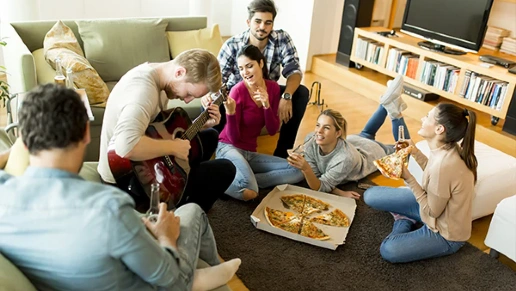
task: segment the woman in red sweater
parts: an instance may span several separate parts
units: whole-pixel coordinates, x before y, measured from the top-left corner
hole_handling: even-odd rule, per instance
[[[256,152],[257,146],[257,139],[264,125],[270,135],[275,135],[278,131],[280,124],[279,118],[277,113],[280,99],[280,87],[276,82],[268,79],[268,71],[266,61],[260,50],[252,45],[245,45],[239,52],[237,56],[238,67],[243,80],[237,84],[231,89],[228,99],[224,103],[227,121],[226,125],[220,134],[216,157],[229,159],[233,162],[237,170],[235,179],[225,193],[237,199],[244,200],[249,200],[257,197],[259,188],[264,188],[282,184],[294,184],[304,179],[301,171],[289,165],[286,159]]]

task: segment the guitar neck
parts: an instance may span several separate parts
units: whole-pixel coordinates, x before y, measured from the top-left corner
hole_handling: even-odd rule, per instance
[[[209,118],[209,114],[208,110],[204,110],[199,116],[199,117],[195,119],[191,126],[184,132],[182,137],[183,139],[192,140],[197,134],[207,121]],[[213,104],[220,106],[224,100],[223,96],[221,96],[215,100],[214,99]]]

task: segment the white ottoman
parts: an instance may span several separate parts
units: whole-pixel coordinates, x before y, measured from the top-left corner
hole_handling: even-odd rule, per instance
[[[490,224],[487,236],[484,243],[491,248],[491,249],[504,254],[509,258],[516,262],[516,195],[503,199],[497,206]],[[497,254],[495,252],[491,254]]]
[[[498,203],[503,199],[514,195],[516,187],[516,158],[488,146],[475,140],[475,154],[478,160],[477,177],[477,182],[475,188],[475,197],[473,201],[472,216],[473,220],[493,213]],[[423,172],[415,160],[411,157],[409,161],[408,169],[421,185]],[[421,141],[416,144],[417,148],[427,156],[429,156],[430,151],[426,141]]]

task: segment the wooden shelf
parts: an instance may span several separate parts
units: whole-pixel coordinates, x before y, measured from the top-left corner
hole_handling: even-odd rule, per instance
[[[443,97],[485,113],[504,119],[506,116],[509,105],[512,98],[515,94],[516,80],[516,75],[509,73],[507,69],[497,66],[489,68],[481,66],[482,63],[477,56],[484,54],[489,54],[516,61],[516,57],[489,50],[483,49],[478,54],[452,55],[425,50],[418,46],[420,39],[401,33],[396,34],[400,36],[396,38],[390,38],[379,35],[376,32],[385,30],[385,28],[372,27],[370,28],[356,28],[354,37],[353,46],[350,59],[354,62],[389,76],[394,77],[399,73],[385,69],[390,48],[398,48],[412,53],[419,56],[418,71],[417,69],[416,79],[405,77],[404,80],[408,83],[415,86],[437,94]],[[465,77],[465,71],[470,71],[496,79],[508,83],[506,96],[500,110],[466,99],[458,94]],[[460,72],[454,93],[447,92],[419,81],[419,79],[422,69],[422,65],[424,60],[433,60],[454,66],[460,69]],[[383,45],[383,52],[378,64],[372,63],[356,56],[357,43],[356,39],[360,37],[375,41]]]
[[[503,2],[516,3],[516,0],[495,0],[495,2]]]

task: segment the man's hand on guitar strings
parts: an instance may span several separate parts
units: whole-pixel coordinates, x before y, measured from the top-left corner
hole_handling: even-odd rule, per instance
[[[172,142],[174,142],[172,155],[176,157],[177,158],[187,161],[188,159],[189,151],[191,147],[190,145],[190,141],[189,140],[179,139],[173,139]]]
[[[213,100],[210,95],[212,93],[208,93],[208,94],[202,97],[201,100],[201,104],[205,110],[206,108],[207,110],[207,106],[208,107],[212,104]]]
[[[208,108],[207,109],[208,112],[210,117],[207,121],[204,126],[206,128],[212,127],[219,124],[220,123],[221,115],[219,108],[219,106],[215,104],[210,104]]]

